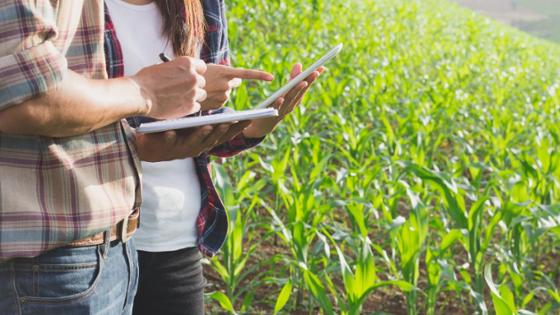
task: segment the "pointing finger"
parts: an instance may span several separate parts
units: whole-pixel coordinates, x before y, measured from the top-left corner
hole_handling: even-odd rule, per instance
[[[234,78],[246,79],[251,80],[255,80],[272,81],[274,78],[272,74],[259,70],[248,69],[240,68],[229,68],[225,71],[227,76]]]

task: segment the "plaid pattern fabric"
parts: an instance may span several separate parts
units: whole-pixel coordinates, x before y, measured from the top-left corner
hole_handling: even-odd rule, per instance
[[[229,52],[229,46],[227,28],[227,20],[225,14],[226,11],[224,1],[216,0],[211,1],[203,0],[203,11],[205,16],[206,28],[205,41],[202,46],[200,54],[201,59],[208,63],[227,65],[230,65]]]
[[[201,208],[196,221],[198,236],[197,244],[200,251],[209,257],[216,254],[223,244],[227,235],[228,227],[228,216],[223,204],[213,184],[210,173],[209,155],[202,155],[194,159],[201,188]],[[207,28],[207,32],[200,53],[201,57],[205,62],[210,63],[229,65],[229,55],[224,0],[202,0]],[[112,22],[107,9],[105,9],[105,47],[107,71],[110,77],[116,77],[123,76],[124,70],[121,48]],[[239,153],[260,143],[264,139],[247,139],[240,135],[230,141],[213,149],[209,154],[221,157],[228,157]],[[133,122],[138,122],[138,118],[134,118]]]
[[[63,70],[68,64],[60,48],[67,49],[64,40],[56,41],[57,29],[54,17],[54,8],[46,1],[40,1],[32,6],[30,1],[1,1],[0,9],[2,20],[0,20],[2,45],[0,47],[0,90],[0,109],[21,102],[38,94],[43,93],[57,86],[63,76]],[[67,4],[64,9],[78,11],[81,4]],[[40,15],[50,17],[45,21],[39,21]],[[76,32],[68,24],[67,33]]]
[[[132,131],[127,124],[118,122],[85,135],[63,138],[19,136],[0,133],[0,262],[15,257],[34,257],[45,251],[91,235],[106,229],[128,215],[140,202],[139,162],[131,144]],[[9,0],[0,2],[0,109],[4,109],[56,88],[60,83],[68,68],[88,78],[106,79],[103,46],[103,0]]]

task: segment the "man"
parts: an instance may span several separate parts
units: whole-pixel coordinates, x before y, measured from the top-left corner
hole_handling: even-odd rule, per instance
[[[136,252],[129,238],[136,228],[140,198],[139,158],[153,158],[155,151],[159,159],[187,156],[206,150],[227,134],[227,128],[202,128],[185,137],[173,132],[143,137],[141,143],[135,144],[131,130],[124,118],[132,116],[145,116],[162,119],[187,115],[199,111],[206,94],[204,90],[206,64],[184,56],[164,64],[144,68],[134,76],[108,80],[105,68],[103,45],[103,0],[9,0],[0,2],[0,314],[130,314],[137,279]]]

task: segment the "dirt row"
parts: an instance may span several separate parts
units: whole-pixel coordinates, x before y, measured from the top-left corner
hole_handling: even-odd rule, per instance
[[[547,16],[539,14],[519,5],[517,0],[450,0],[490,16],[502,22],[509,24],[517,24],[521,22],[533,22],[547,19]]]

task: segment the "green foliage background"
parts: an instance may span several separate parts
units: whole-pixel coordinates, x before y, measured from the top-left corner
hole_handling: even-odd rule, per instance
[[[270,85],[247,83],[234,94],[235,108],[249,108],[283,83],[293,62],[309,63],[340,41],[346,47],[305,99],[303,105],[257,148],[216,167],[216,177],[232,222],[229,239],[221,255],[211,261],[219,291],[211,295],[220,307],[233,313],[296,313],[355,314],[379,312],[398,313],[516,314],[522,311],[553,315],[560,310],[560,149],[560,47],[496,23],[442,0],[375,0],[323,1],[233,0],[228,2],[231,45],[234,65],[273,71],[277,79]]]

